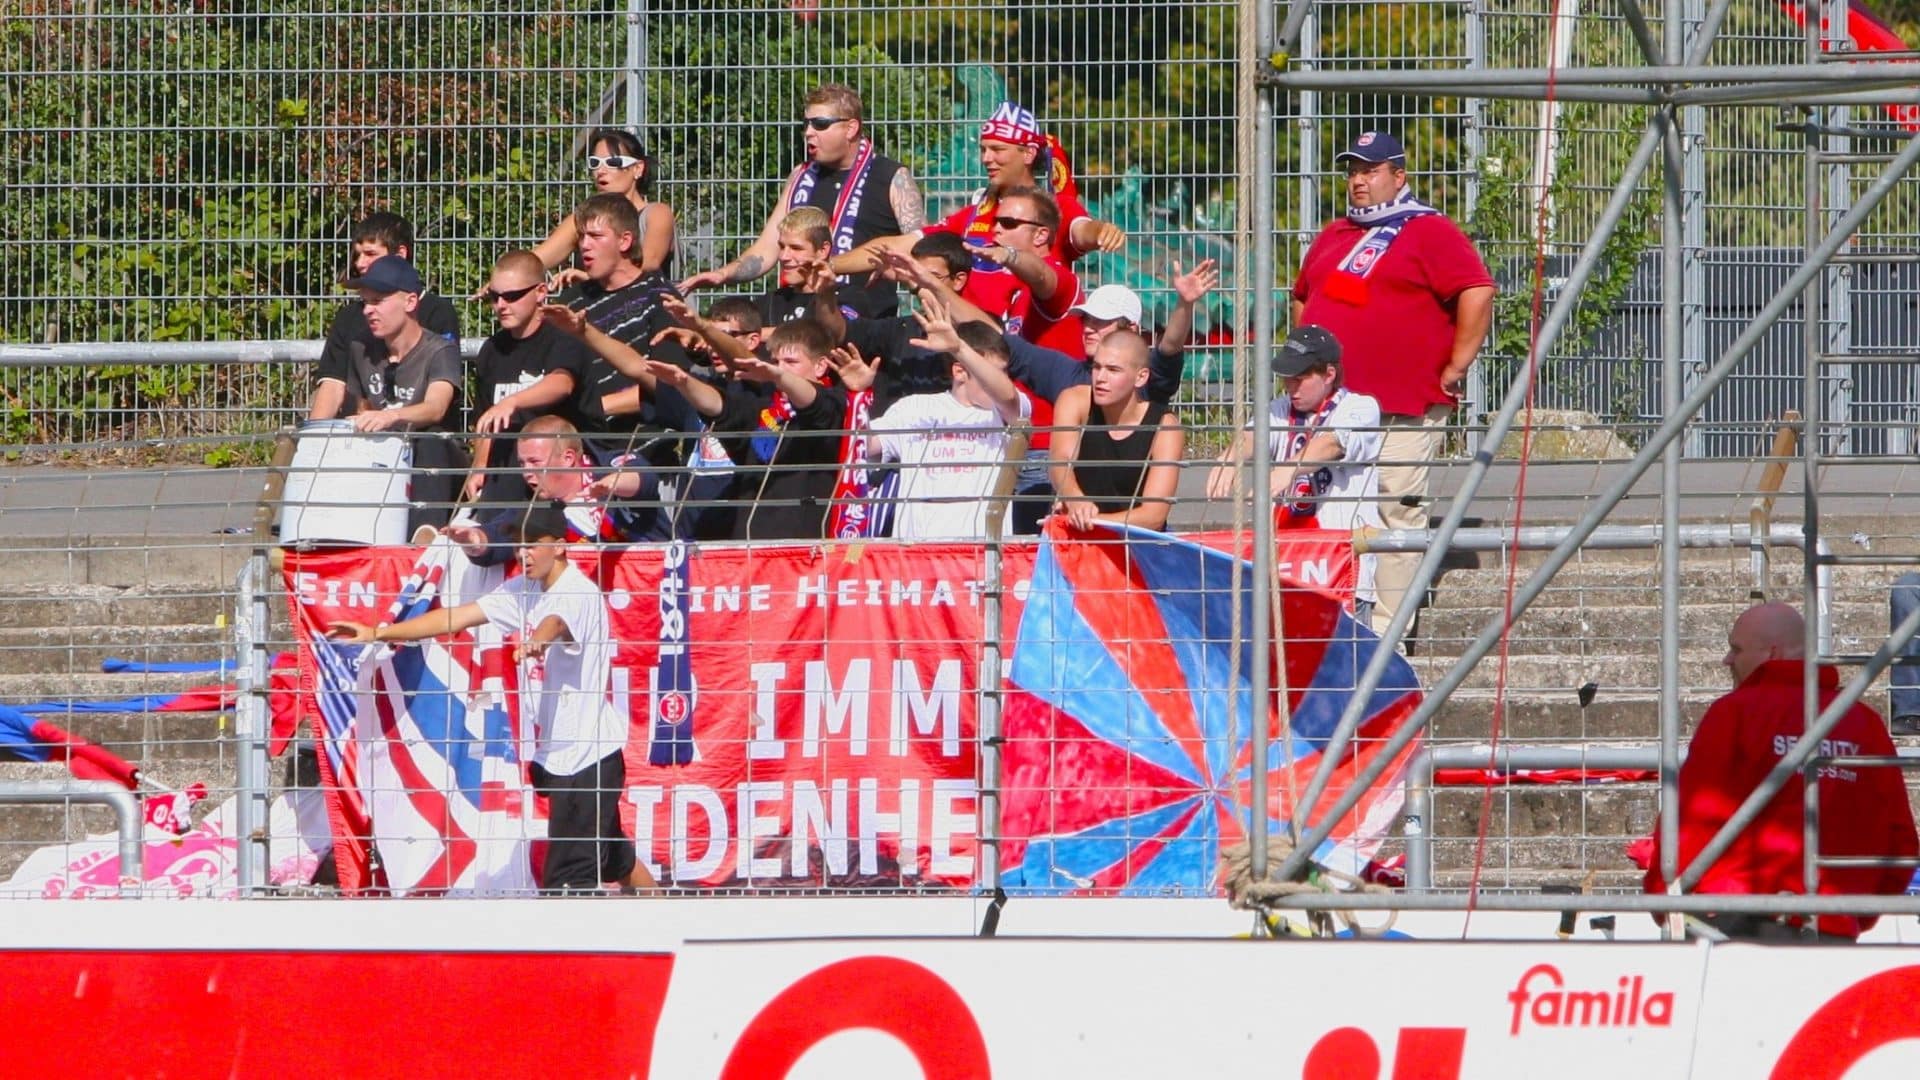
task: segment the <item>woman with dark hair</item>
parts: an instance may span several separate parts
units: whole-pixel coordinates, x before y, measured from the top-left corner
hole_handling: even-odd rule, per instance
[[[649,198],[653,180],[651,161],[638,137],[624,128],[602,128],[594,130],[588,139],[589,153],[587,161],[597,193],[624,195],[638,210],[640,228],[638,237],[642,272],[649,275],[667,270],[673,258],[676,227],[675,215],[669,205]],[[573,255],[580,236],[574,214],[570,211],[562,217],[548,237],[532,250],[549,270],[564,263]]]

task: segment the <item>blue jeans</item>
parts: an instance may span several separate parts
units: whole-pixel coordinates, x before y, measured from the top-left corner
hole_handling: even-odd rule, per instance
[[[1920,665],[1896,664],[1890,668],[1890,711],[1895,718],[1905,716],[1920,717]],[[1899,626],[1920,604],[1920,573],[1909,572],[1897,578],[1890,591],[1890,630]],[[1920,634],[1903,649],[1902,655],[1908,657],[1920,657]]]

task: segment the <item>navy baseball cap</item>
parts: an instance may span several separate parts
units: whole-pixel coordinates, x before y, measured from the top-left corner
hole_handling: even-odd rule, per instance
[[[1325,328],[1315,325],[1303,325],[1292,330],[1273,356],[1271,366],[1275,375],[1283,377],[1299,376],[1327,364],[1339,364],[1341,357],[1341,346],[1333,334]]]
[[[420,293],[424,291],[424,285],[417,271],[408,259],[398,255],[386,255],[377,259],[370,264],[364,274],[348,280],[345,284],[348,288],[365,289],[384,294],[397,292]]]
[[[1405,165],[1405,150],[1400,140],[1390,133],[1375,131],[1362,132],[1344,151],[1335,156],[1336,162],[1352,159],[1370,163],[1392,161]]]

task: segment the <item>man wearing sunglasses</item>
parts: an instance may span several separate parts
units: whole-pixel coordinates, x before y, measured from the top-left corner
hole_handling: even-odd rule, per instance
[[[559,412],[574,395],[593,356],[578,338],[559,332],[544,319],[540,306],[546,301],[545,267],[532,251],[511,251],[495,264],[484,295],[500,327],[482,346],[474,364],[474,406],[482,410],[473,422],[475,470],[464,488],[466,499],[490,506],[523,507],[532,495],[514,456],[518,433],[534,418]]]
[[[715,269],[693,275],[681,283],[681,291],[757,280],[777,266],[780,222],[792,210],[805,206],[817,207],[829,215],[833,254],[843,254],[880,237],[911,235],[916,237],[926,223],[923,196],[907,167],[877,152],[865,129],[861,98],[851,87],[827,83],[807,95],[801,125],[809,159],[791,170],[781,195],[755,242],[735,260]],[[841,277],[840,300],[858,311],[891,316],[897,309],[897,295],[892,281],[872,281],[864,273]]]

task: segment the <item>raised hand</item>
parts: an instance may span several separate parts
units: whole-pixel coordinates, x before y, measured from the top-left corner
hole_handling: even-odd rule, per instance
[[[645,365],[658,382],[678,388],[684,388],[692,379],[690,372],[670,362],[657,360],[648,360]]]
[[[550,293],[559,291],[567,287],[578,284],[584,284],[591,279],[585,270],[577,267],[572,267],[557,271],[552,275],[547,284]]]
[[[713,351],[709,343],[699,332],[684,326],[675,326],[662,329],[651,338],[649,343],[656,346],[668,340],[675,341],[690,353],[709,354]]]
[[[956,354],[963,346],[952,321],[949,307],[930,291],[922,295],[922,307],[912,313],[922,328],[922,336],[909,341],[913,346],[941,353]]]
[[[1104,253],[1116,253],[1124,247],[1127,237],[1125,230],[1110,222],[1098,221],[1094,237],[1096,249]]]
[[[1196,265],[1191,272],[1183,273],[1180,262],[1176,261],[1171,264],[1172,270],[1170,283],[1182,303],[1195,304],[1217,286],[1220,278],[1217,261],[1209,257]]]
[[[543,320],[548,321],[562,332],[577,337],[583,335],[588,324],[584,313],[562,304],[554,303],[542,304],[540,309]]]
[[[683,298],[669,293],[661,296],[660,300],[662,309],[678,324],[683,327],[696,329],[700,326],[701,318]]]
[[[849,343],[831,351],[827,356],[839,374],[840,382],[847,391],[857,393],[871,388],[875,381],[880,361],[878,357],[870,361],[863,357],[857,347]]]

